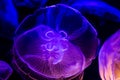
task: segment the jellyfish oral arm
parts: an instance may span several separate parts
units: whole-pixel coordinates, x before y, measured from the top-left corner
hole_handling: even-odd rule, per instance
[[[67,35],[67,33],[63,31],[59,31],[59,34],[56,33],[55,35],[55,32],[51,31],[47,31],[44,36],[46,37],[42,39],[46,42],[45,43],[41,45],[41,47],[43,51],[47,51],[50,56],[50,60],[53,60],[53,64],[56,64],[62,61],[63,56],[65,52],[66,50],[67,52],[68,47],[68,43],[67,45],[68,40],[66,39]]]

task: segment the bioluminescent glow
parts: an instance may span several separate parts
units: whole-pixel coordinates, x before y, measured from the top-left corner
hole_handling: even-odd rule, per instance
[[[16,6],[21,7],[25,7],[32,8],[41,7],[45,5],[48,0],[13,0],[13,2]]]
[[[0,13],[1,17],[0,15],[0,21],[2,18],[3,22],[4,20],[9,23],[13,25],[15,28],[18,24],[18,19],[17,12],[11,0],[6,0],[8,1],[1,0],[0,2],[0,6],[1,10],[0,8]]]
[[[0,36],[5,37],[11,39],[9,38],[13,37],[14,30],[15,30],[18,25],[18,19],[17,12],[12,2],[12,0],[5,0],[7,1],[3,0],[0,0]]]
[[[106,41],[103,45],[99,53],[99,72],[102,80],[120,80],[120,30],[119,30],[114,34],[107,40]]]
[[[83,14],[85,14],[94,15],[104,19],[107,19],[113,21],[120,22],[120,11],[114,7],[104,2],[100,1],[77,1],[75,2],[71,5],[71,6],[75,8],[76,9],[77,9]]]
[[[79,11],[68,6],[61,4],[57,4],[59,5],[55,5],[40,9],[39,9],[33,13],[35,14],[30,15],[24,19],[16,31],[16,36],[14,42],[14,46],[13,52],[14,58],[13,63],[21,73],[26,75],[27,74],[29,78],[41,79],[42,76],[42,78],[53,79],[63,79],[72,77],[83,73],[84,69],[90,65],[92,61],[96,56],[96,52],[99,41],[97,37],[97,33],[95,29],[93,27]],[[81,78],[81,80],[83,76],[82,74]],[[27,72],[29,69],[29,75],[28,72]],[[25,68],[22,67],[24,66]]]
[[[60,0],[60,2],[66,4],[70,5],[76,2],[80,2],[78,3],[85,1],[91,1],[89,2],[94,1],[102,1],[100,0]]]
[[[47,38],[42,40],[48,41],[46,43],[41,45],[41,48],[42,46],[43,50],[47,50],[49,53],[50,55],[52,51],[53,52],[54,52],[60,55],[61,56],[56,56],[58,57],[56,62],[55,60],[53,63],[54,64],[55,64],[62,61],[63,56],[65,51],[67,51],[68,47],[67,40],[67,33],[63,31],[59,31],[59,35],[54,35],[56,34],[52,31],[49,31],[45,33],[45,37]],[[62,36],[63,34],[65,36]],[[62,35],[60,35],[61,33]],[[51,38],[51,36],[52,36],[52,37]]]
[[[11,75],[13,71],[11,67],[10,68],[9,64],[4,61],[0,60],[0,80],[8,80],[8,79]]]

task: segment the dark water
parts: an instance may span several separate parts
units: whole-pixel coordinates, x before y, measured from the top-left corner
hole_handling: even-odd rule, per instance
[[[13,43],[14,38],[15,34],[15,30],[16,30],[18,26],[25,17],[30,14],[33,14],[35,10],[41,6],[43,7],[59,3],[63,3],[72,6],[70,5],[75,4],[75,0],[57,0],[49,0],[47,1],[41,0],[41,4],[36,4],[40,1],[36,2],[35,2],[31,0],[18,0],[18,3],[17,0],[5,0],[7,1],[1,0],[0,3],[0,60],[2,60],[6,62],[10,65],[13,70],[13,72],[11,76],[10,76],[8,80],[21,80],[23,79],[21,75],[13,68],[12,61],[13,55],[11,54]],[[119,13],[120,7],[119,3],[120,4],[119,0],[104,0],[102,1],[109,5],[106,5],[100,4],[101,6],[96,5],[96,6],[88,8],[87,7],[89,6],[85,6],[80,9],[77,8],[85,17],[94,27],[97,31],[98,33],[98,37],[100,40],[100,44],[98,48],[97,54],[99,53],[99,50],[101,46],[108,37],[109,37],[119,29],[120,29],[120,15]],[[83,80],[101,80],[99,74],[98,65],[98,55],[95,56],[97,56],[93,61],[90,66],[85,69],[84,74]],[[80,2],[83,0],[77,0],[76,1]],[[98,1],[96,0],[90,0],[93,1]],[[24,3],[28,1],[30,2],[26,3]],[[112,8],[111,10],[111,7],[114,7],[114,9]],[[89,3],[88,1],[87,5]],[[23,3],[20,3],[21,2]],[[42,4],[44,5],[41,5]],[[97,11],[94,11],[95,10]],[[116,11],[117,10],[119,11]]]

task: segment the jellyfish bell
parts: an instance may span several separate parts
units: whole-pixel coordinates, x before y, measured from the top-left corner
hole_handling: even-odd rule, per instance
[[[99,18],[100,19],[105,20],[109,20],[113,22],[120,22],[120,14],[119,16],[120,12],[117,8],[116,8],[102,1],[78,1],[74,2],[71,6],[74,7],[74,8],[79,10],[82,14],[86,16],[89,15],[94,15],[94,16]],[[112,16],[112,20],[111,18]]]
[[[76,9],[80,11],[89,21],[90,22],[92,23],[90,24],[94,24],[94,26],[99,33],[99,35],[100,33],[99,38],[101,38],[101,43],[103,43],[107,38],[109,36],[115,31],[119,29],[120,21],[120,11],[116,8],[115,7],[108,4],[103,1],[90,1],[92,0],[86,1],[87,0],[83,1],[76,1],[69,6],[71,6]],[[114,26],[114,30],[113,28]],[[107,34],[106,32],[107,30]],[[104,34],[104,38],[103,36]]]
[[[44,8],[39,9],[32,14],[25,18],[16,31],[16,36],[14,39],[13,53],[14,57],[13,59],[13,63],[18,71],[26,75],[30,78],[41,79],[41,77],[44,78],[53,79],[51,80],[62,78],[62,79],[67,78],[69,78],[73,76],[81,74],[87,66],[89,66],[92,61],[95,57],[96,50],[98,45],[98,42],[97,33],[90,23],[76,10],[68,6],[62,4],[58,4],[56,5],[55,5]]]
[[[10,68],[9,64],[4,61],[0,60],[0,80],[8,80],[8,79],[11,75],[13,71],[11,67]]]
[[[69,77],[72,75],[74,75],[80,71],[80,70],[82,71],[84,63],[84,57],[81,51],[82,50],[80,50],[76,48],[69,42],[63,37],[61,37],[57,32],[52,39],[48,39],[51,37],[48,35],[50,31],[46,32],[43,31],[42,27],[39,27],[44,25],[41,25],[37,27],[34,27],[36,28],[26,32],[17,38],[15,44],[16,52],[19,52],[18,56],[27,64],[30,69],[36,72],[41,75],[52,78]],[[47,66],[42,66],[42,65],[46,65]],[[46,26],[45,29],[47,28]],[[46,35],[47,32],[47,37]],[[41,65],[41,69],[40,67]],[[35,35],[36,34],[38,35]]]
[[[120,30],[119,30],[114,34],[107,40],[106,41],[103,45],[99,53],[99,72],[102,80],[119,80],[120,78],[120,71],[119,66],[120,68],[119,64],[120,66],[120,53],[119,55],[120,51],[120,36],[119,38],[120,34]]]

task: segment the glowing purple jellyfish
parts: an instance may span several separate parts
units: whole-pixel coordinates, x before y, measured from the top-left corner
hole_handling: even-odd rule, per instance
[[[42,78],[48,78],[49,80],[69,78],[77,75],[82,74],[82,73],[86,67],[90,65],[92,61],[96,56],[96,50],[98,45],[98,41],[97,34],[95,30],[92,26],[81,14],[81,13],[74,9],[68,6],[61,4],[57,4],[59,5],[55,5],[40,9],[37,10],[34,14],[27,17],[25,19],[21,24],[17,30],[16,33],[16,37],[15,37],[13,50],[14,52],[14,57],[13,62],[17,70],[22,73],[26,75],[30,78],[39,79],[45,80]]]
[[[8,80],[8,79],[11,75],[13,71],[11,67],[4,61],[0,60],[0,80]]]
[[[120,80],[120,30],[119,30],[109,38],[103,45],[100,51],[99,56],[99,72],[102,80]]]

